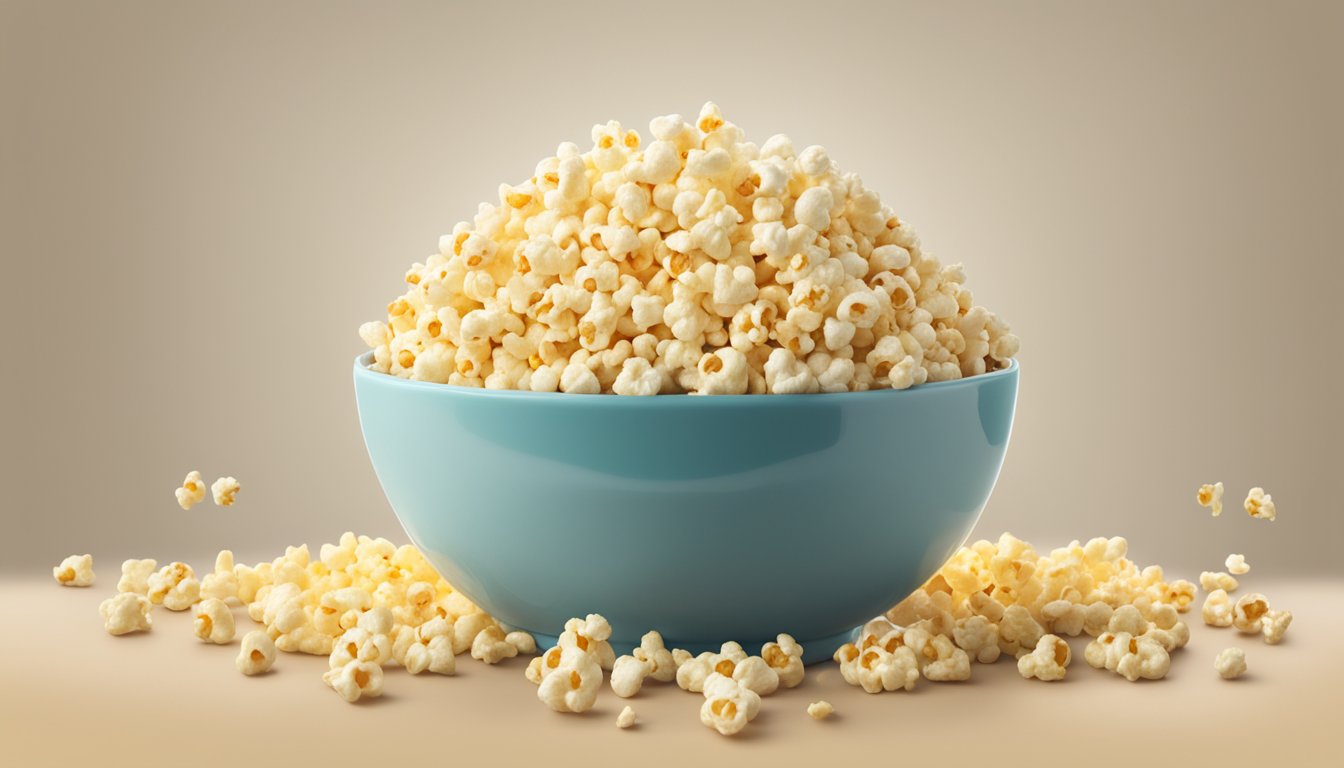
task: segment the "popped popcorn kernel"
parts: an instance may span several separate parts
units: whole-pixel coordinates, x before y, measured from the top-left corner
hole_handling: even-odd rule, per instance
[[[794,688],[804,680],[805,670],[802,661],[803,647],[797,643],[791,635],[779,634],[775,642],[767,643],[762,647],[761,657],[777,675],[779,685],[785,688]]]
[[[1251,634],[1261,633],[1262,623],[1269,610],[1269,604],[1264,595],[1257,593],[1253,593],[1243,596],[1234,604],[1232,626],[1242,633]]]
[[[618,715],[616,721],[617,727],[621,729],[628,729],[632,727],[636,724],[637,718],[636,714],[631,706],[625,706]]]
[[[1071,649],[1067,642],[1055,635],[1047,634],[1042,637],[1032,652],[1019,658],[1017,665],[1019,674],[1024,678],[1033,678],[1048,682],[1064,679],[1071,659]]]
[[[197,604],[194,610],[194,632],[197,638],[203,641],[216,644],[229,644],[234,638],[236,629],[233,614],[223,600],[216,598],[209,598]]]
[[[1197,501],[1201,507],[1210,508],[1212,516],[1216,517],[1222,514],[1224,487],[1222,482],[1218,482],[1213,484],[1205,484],[1200,487],[1197,493]]]
[[[824,700],[820,700],[808,704],[807,711],[808,716],[815,720],[819,721],[824,720],[832,716],[834,712],[834,706],[829,702]]]
[[[603,671],[595,655],[586,650],[571,646],[561,650],[557,665],[546,672],[538,687],[538,698],[554,711],[570,713],[581,713],[593,708],[602,681]]]
[[[277,650],[275,643],[264,630],[253,630],[244,635],[242,640],[239,654],[235,662],[236,668],[245,675],[251,676],[263,674],[269,671],[275,661]]]
[[[1206,571],[1201,573],[1200,578],[1200,587],[1207,592],[1211,592],[1215,590],[1222,590],[1229,593],[1234,591],[1239,587],[1239,583],[1237,579],[1229,574],[1224,572],[1210,572]]]
[[[116,587],[119,593],[133,593],[141,595],[146,595],[148,591],[148,580],[158,567],[157,560],[151,559],[128,559],[123,562],[121,568],[121,576]]]
[[[506,640],[504,631],[496,625],[490,625],[481,630],[472,641],[470,652],[472,657],[487,664],[493,665],[505,659],[515,657],[518,653],[518,649]]]
[[[99,604],[99,611],[104,621],[104,628],[111,635],[118,636],[135,632],[148,631],[152,630],[151,604],[145,596],[132,592],[121,592]]]
[[[188,510],[196,504],[204,500],[206,491],[201,475],[198,471],[192,470],[187,474],[179,488],[175,489],[176,501],[183,510]]]
[[[1272,521],[1276,520],[1276,507],[1270,494],[1266,494],[1262,487],[1252,487],[1249,492],[1244,502],[1244,507],[1251,518],[1266,519]]]
[[[60,586],[75,587],[87,587],[92,585],[95,579],[92,556],[88,554],[67,556],[58,566],[52,568],[53,577]]]
[[[179,562],[174,562],[162,568],[147,578],[147,596],[154,605],[162,605],[170,610],[177,611],[187,610],[199,599],[200,583],[189,565]]]
[[[1239,554],[1229,554],[1225,562],[1225,566],[1230,574],[1243,575],[1249,572],[1250,567],[1243,555]]]
[[[722,735],[731,736],[741,732],[748,722],[755,719],[759,711],[761,703],[760,696],[739,682],[717,672],[712,672],[704,682],[703,691],[705,699],[700,711],[700,719],[703,724],[714,729]]]
[[[1293,615],[1291,611],[1270,609],[1264,614],[1261,627],[1264,640],[1267,644],[1275,645],[1282,642],[1283,637],[1292,621]]]
[[[383,691],[383,681],[384,677],[382,667],[375,663],[368,661],[352,660],[342,666],[328,670],[322,677],[324,683],[349,703],[354,703],[363,698],[379,697]]]
[[[1214,668],[1221,678],[1225,680],[1232,680],[1241,677],[1247,670],[1244,651],[1235,647],[1229,647],[1220,652],[1215,659]]]
[[[211,486],[214,503],[219,506],[231,506],[235,501],[240,488],[239,482],[234,477],[219,477]]]

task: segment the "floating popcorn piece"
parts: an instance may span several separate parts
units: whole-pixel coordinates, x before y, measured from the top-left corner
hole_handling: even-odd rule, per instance
[[[1225,562],[1225,566],[1230,574],[1243,575],[1249,572],[1250,568],[1246,561],[1244,556],[1240,554],[1229,554]]]
[[[1224,572],[1210,572],[1206,571],[1201,573],[1200,578],[1200,587],[1207,592],[1212,592],[1216,590],[1222,590],[1229,593],[1234,591],[1239,587],[1239,583],[1237,579],[1229,574]]]
[[[1200,487],[1197,493],[1197,501],[1200,506],[1210,508],[1212,516],[1216,517],[1222,514],[1223,504],[1224,487],[1222,482],[1218,482],[1213,484],[1205,484]]]
[[[1244,503],[1244,508],[1252,518],[1265,519],[1272,521],[1276,519],[1276,508],[1271,495],[1264,492],[1263,488],[1253,486],[1250,490]]]
[[[57,566],[52,569],[54,579],[62,586],[73,587],[87,587],[92,585],[95,579],[92,556],[88,554],[68,556]]]
[[[196,504],[204,500],[206,490],[201,475],[198,471],[192,470],[186,476],[181,486],[175,490],[175,496],[178,504],[184,510],[188,510]]]
[[[235,501],[240,488],[239,482],[234,477],[219,477],[211,486],[214,503],[219,506],[231,506]]]
[[[810,703],[807,708],[807,715],[813,719],[820,721],[829,718],[834,712],[834,707],[830,702],[823,700]]]
[[[1214,663],[1214,668],[1222,679],[1231,680],[1241,677],[1247,670],[1247,665],[1245,659],[1245,653],[1239,648],[1231,647],[1225,649],[1218,654]]]
[[[122,592],[100,603],[99,611],[104,621],[105,630],[111,635],[118,636],[135,632],[148,631],[152,630],[151,604],[145,596],[132,592]]]
[[[242,640],[240,651],[235,663],[237,669],[245,675],[251,676],[263,674],[269,671],[274,663],[277,651],[275,643],[264,630],[253,630],[245,635]]]

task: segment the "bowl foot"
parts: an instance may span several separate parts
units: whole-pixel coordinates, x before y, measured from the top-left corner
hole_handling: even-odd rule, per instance
[[[812,639],[796,639],[804,648],[803,659],[805,666],[832,659],[836,649],[857,637],[862,625],[831,636]],[[701,642],[685,642],[665,638],[665,644],[669,649],[680,648],[690,652],[693,656],[705,652],[717,652],[721,645]],[[535,637],[539,653],[558,644],[558,636],[526,630]],[[628,641],[612,638],[611,643],[617,655],[629,654],[638,644],[638,640]],[[767,642],[773,642],[775,637],[745,642],[738,641],[749,654],[758,655],[762,646]]]

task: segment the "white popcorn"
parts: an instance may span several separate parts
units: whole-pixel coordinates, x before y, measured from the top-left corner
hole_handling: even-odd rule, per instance
[[[1017,665],[1019,674],[1026,679],[1034,678],[1047,682],[1061,680],[1066,676],[1067,668],[1071,660],[1071,649],[1067,642],[1055,635],[1048,634],[1043,636],[1032,652],[1019,658]]]
[[[518,654],[531,654],[535,653],[537,647],[535,638],[529,633],[522,631],[510,631],[504,635],[504,640],[514,647]]]
[[[631,655],[623,655],[616,659],[611,674],[611,686],[614,693],[623,698],[628,698],[637,694],[641,688],[645,679],[652,674],[654,664],[646,658],[641,659]]]
[[[1250,568],[1246,561],[1244,556],[1240,554],[1229,554],[1225,562],[1225,566],[1230,574],[1243,575],[1249,572]]]
[[[1267,610],[1261,622],[1264,641],[1269,645],[1279,644],[1292,621],[1293,615],[1290,610]]]
[[[239,584],[232,551],[222,550],[217,554],[214,571],[206,575],[201,581],[200,594],[203,599],[214,598],[227,602],[238,598]]]
[[[240,488],[239,482],[234,477],[219,477],[211,486],[214,503],[219,506],[231,506],[235,501]]]
[[[68,556],[57,566],[52,569],[54,579],[62,586],[73,587],[84,587],[91,586],[95,579],[92,556],[88,554]]]
[[[969,658],[966,652],[955,645],[951,637],[941,634],[932,634],[921,626],[914,625],[907,628],[903,637],[905,643],[913,652],[925,679],[936,682],[947,681],[963,681],[969,679],[971,674]]]
[[[723,643],[718,653],[705,652],[680,664],[678,667],[675,679],[679,687],[690,692],[702,692],[704,683],[710,675],[716,673],[732,678],[739,663],[746,660],[748,656],[737,642]]]
[[[554,711],[579,713],[591,709],[595,702],[602,680],[602,668],[593,653],[570,646],[561,652],[558,664],[541,679],[538,690],[538,698]]]
[[[1229,647],[1220,652],[1215,659],[1214,668],[1222,679],[1231,680],[1241,677],[1247,670],[1244,651],[1235,647]]]
[[[1002,652],[1016,657],[1031,651],[1045,633],[1043,628],[1022,605],[1011,605],[1004,609],[1003,617],[999,624],[999,644]]]
[[[356,661],[380,665],[391,662],[393,658],[391,637],[384,634],[374,634],[357,626],[348,630],[335,640],[329,655],[329,668],[335,670]]]
[[[633,709],[629,706],[625,706],[618,715],[616,722],[618,728],[623,729],[628,729],[635,725],[637,718]]]
[[[147,598],[134,592],[122,592],[102,602],[99,607],[99,611],[104,621],[105,630],[110,634],[116,636],[142,631],[152,630],[151,604]]]
[[[417,675],[426,671],[443,675],[454,675],[456,670],[455,656],[452,643],[452,628],[444,618],[436,618],[422,624],[416,629],[403,632],[405,636],[413,637],[413,641],[406,647],[403,657],[403,665],[410,674]]]
[[[189,609],[199,598],[200,584],[190,566],[180,562],[173,562],[147,578],[147,596],[153,604],[161,604],[170,610],[181,611]]]
[[[1257,593],[1252,593],[1244,596],[1237,601],[1233,609],[1233,617],[1232,624],[1238,631],[1248,634],[1260,633],[1262,629],[1262,622],[1269,609],[1268,602],[1264,595]]]
[[[809,717],[818,721],[828,719],[834,712],[834,707],[830,702],[823,700],[819,700],[809,704],[806,711]]]
[[[675,680],[676,675],[679,664],[674,657],[674,653],[666,649],[662,636],[656,631],[651,631],[642,636],[640,645],[631,652],[636,659],[647,662],[651,665],[648,677],[660,682],[669,682]]]
[[[760,657],[775,671],[779,686],[786,688],[794,688],[804,680],[805,671],[802,659],[803,649],[790,634],[779,634],[775,642],[770,642],[763,645]]]
[[[1137,637],[1125,632],[1113,632],[1107,631],[1088,645],[1085,651],[1085,660],[1093,667],[1106,669],[1122,676],[1131,682],[1141,679],[1162,679],[1170,669],[1170,658],[1167,650],[1155,640],[1142,636]]]
[[[472,641],[470,652],[473,658],[492,665],[518,654],[518,649],[505,639],[505,634],[501,628],[496,625],[486,626]]]
[[[572,618],[565,623],[565,631],[558,637],[558,646],[563,649],[575,648],[592,655],[603,669],[611,670],[615,661],[615,654],[609,642],[611,627],[605,618],[598,614],[589,614],[583,619]]]
[[[780,682],[777,672],[762,658],[758,656],[751,656],[734,663],[733,679],[745,687],[763,697],[772,694],[778,689]]]
[[[277,649],[274,642],[264,630],[255,630],[246,634],[241,641],[240,653],[236,659],[236,668],[245,675],[251,676],[265,673],[270,670],[275,660]]]
[[[1217,590],[1223,590],[1227,592],[1235,591],[1239,587],[1239,583],[1237,579],[1229,574],[1224,572],[1213,572],[1203,571],[1200,576],[1200,587],[1207,592],[1211,592]]]
[[[1197,501],[1202,507],[1206,507],[1211,509],[1212,516],[1218,517],[1221,514],[1223,507],[1222,501],[1224,492],[1224,487],[1222,482],[1218,482],[1213,484],[1205,484],[1200,487],[1197,493]]]
[[[194,611],[194,633],[199,640],[216,644],[229,644],[235,637],[235,621],[232,613],[224,601],[216,598],[208,598],[197,604]]]
[[[730,736],[740,732],[759,712],[761,701],[760,696],[737,681],[716,672],[705,680],[703,690],[705,699],[700,712],[701,721],[704,725],[713,728],[721,734]]]
[[[121,576],[116,586],[119,593],[133,593],[141,595],[146,595],[148,591],[148,579],[157,569],[157,561],[152,559],[129,559],[124,561],[121,568]]]
[[[184,510],[188,510],[205,499],[205,487],[202,477],[198,471],[193,470],[187,474],[181,486],[175,490],[175,496],[178,504]]]
[[[1244,503],[1244,508],[1251,517],[1273,521],[1276,519],[1276,508],[1271,495],[1264,492],[1263,488],[1253,487],[1249,491]]]
[[[953,641],[971,657],[979,663],[994,663],[1001,656],[1001,649],[998,642],[999,634],[998,626],[982,616],[976,615],[956,620],[953,629]]]
[[[346,701],[353,703],[363,698],[379,697],[383,691],[383,670],[378,664],[368,661],[352,660],[342,666],[330,669],[322,675],[323,682],[331,688]]]
[[[1222,589],[1215,589],[1208,594],[1202,607],[1202,619],[1206,625],[1217,627],[1227,627],[1233,624],[1233,605],[1227,592]]]

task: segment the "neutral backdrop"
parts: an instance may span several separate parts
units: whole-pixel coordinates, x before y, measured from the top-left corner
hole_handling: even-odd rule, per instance
[[[1337,3],[672,3],[396,3],[0,2],[0,217],[4,336],[0,568],[36,575],[68,553],[93,551],[106,573],[125,555],[194,559],[229,545],[244,559],[271,558],[287,543],[330,541],[346,529],[404,539],[364,456],[349,378],[359,322],[380,317],[408,265],[436,249],[437,237],[565,140],[586,142],[592,123],[614,118],[641,129],[658,113],[691,113],[712,99],[756,141],[786,131],[800,147],[820,142],[844,168],[860,172],[944,261],[965,263],[977,299],[1006,317],[1023,340],[1020,408],[1008,460],[978,533],[1010,530],[1048,546],[1100,534],[1128,535],[1135,558],[1190,576],[1240,550],[1264,573],[1334,572],[1340,517],[1339,301],[1344,210],[1344,7]],[[190,468],[242,480],[238,505],[178,511],[171,492]],[[1249,486],[1262,484],[1279,503],[1279,522],[1249,521],[1239,504]],[[1198,484],[1226,482],[1229,513],[1214,521],[1192,501]]]

